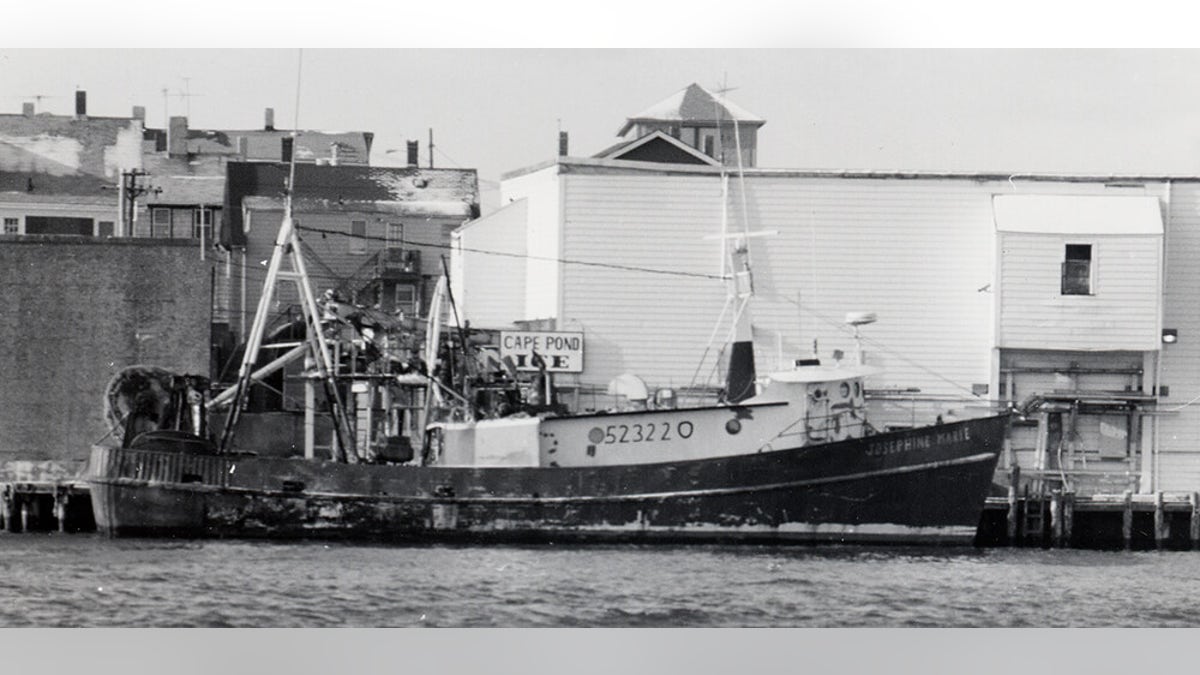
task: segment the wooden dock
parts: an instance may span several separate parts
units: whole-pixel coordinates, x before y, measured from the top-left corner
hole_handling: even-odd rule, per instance
[[[1054,491],[1044,495],[1013,495],[988,499],[977,537],[979,546],[1014,546],[1143,550],[1200,550],[1200,493],[1170,493],[1136,494],[1127,491],[1121,494],[1097,494],[1081,497],[1068,492]]]
[[[12,533],[29,532],[86,532],[96,530],[87,483],[77,481],[44,481],[40,482],[14,482],[0,484],[0,530]]]

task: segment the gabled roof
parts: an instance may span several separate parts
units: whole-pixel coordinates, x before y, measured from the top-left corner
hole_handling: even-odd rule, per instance
[[[629,117],[617,135],[624,136],[637,122],[652,122],[661,121],[716,125],[719,122],[727,122],[735,120],[741,123],[757,126],[765,125],[765,120],[733,103],[720,95],[711,92],[696,83],[692,84],[635,115]]]
[[[297,164],[293,198],[295,211],[372,211],[403,212],[407,209],[416,214],[442,213],[477,217],[479,212],[478,180],[475,169],[424,169],[416,167],[374,167],[358,165],[328,165]],[[220,240],[225,246],[238,246],[246,244],[242,208],[248,198],[266,198],[252,200],[256,205],[282,204],[289,168],[286,163],[230,162],[228,166]]]
[[[638,138],[616,144],[592,156],[601,159],[627,159],[638,160],[643,158],[636,155],[638,150],[646,150],[654,144],[667,144],[670,148],[670,154],[676,155],[665,160],[674,163],[682,163],[687,162],[689,157],[700,163],[716,166],[722,165],[717,160],[690,146],[680,140],[657,130]]]
[[[150,193],[143,199],[146,206],[164,205],[189,206],[205,205],[210,206],[220,205],[224,202],[225,188],[225,176],[185,175],[151,175],[150,184],[159,191]]]
[[[134,167],[140,162],[141,121],[133,118],[82,117],[43,114],[30,115],[0,114],[0,170],[62,176],[78,174],[89,174],[99,178],[116,180],[117,166]]]
[[[147,206],[163,205],[180,206],[217,206],[224,202],[227,157],[207,155],[184,158],[174,158],[164,155],[148,154],[143,157],[144,168],[147,173],[143,183],[151,190],[142,198],[142,203]]]

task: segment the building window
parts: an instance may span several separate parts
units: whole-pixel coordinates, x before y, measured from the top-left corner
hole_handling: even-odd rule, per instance
[[[404,234],[404,227],[402,223],[388,223],[387,228],[387,248],[394,249],[399,248],[403,248]]]
[[[715,132],[711,130],[701,130],[699,133],[700,142],[698,148],[705,154],[711,157],[715,157],[716,150],[715,145],[716,141],[715,136]]]
[[[97,226],[98,230],[97,235],[101,237],[112,237],[114,233],[114,221],[98,221]]]
[[[3,234],[19,234],[19,218],[13,217],[5,217],[3,220]]]
[[[170,209],[164,208],[155,208],[151,210],[152,220],[152,229],[151,236],[155,238],[171,238],[171,213]]]
[[[94,236],[94,222],[92,218],[69,217],[35,216],[25,216],[25,234],[30,235],[37,234],[60,235]]]
[[[197,239],[212,240],[212,229],[214,213],[213,209],[201,207],[193,211],[192,238]]]
[[[1065,258],[1062,264],[1061,289],[1061,295],[1091,295],[1092,249],[1091,244],[1065,244]]]
[[[349,252],[353,254],[359,254],[366,253],[367,249],[367,240],[366,221],[357,220],[351,222],[351,229],[349,241]]]
[[[417,310],[416,287],[409,285],[397,285],[395,288],[395,298],[394,309],[398,312],[402,312],[405,317],[417,316]]]

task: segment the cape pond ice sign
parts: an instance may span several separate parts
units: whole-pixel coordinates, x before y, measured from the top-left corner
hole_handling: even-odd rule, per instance
[[[510,357],[518,370],[535,371],[540,369],[538,359],[543,361],[548,372],[568,372],[577,373],[583,371],[583,334],[578,332],[516,331],[503,331],[501,335],[500,354],[501,358]]]

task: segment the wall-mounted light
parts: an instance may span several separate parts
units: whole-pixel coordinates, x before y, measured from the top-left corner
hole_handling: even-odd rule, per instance
[[[1168,344],[1176,343],[1178,339],[1178,330],[1171,328],[1163,328],[1161,338],[1163,343]]]

